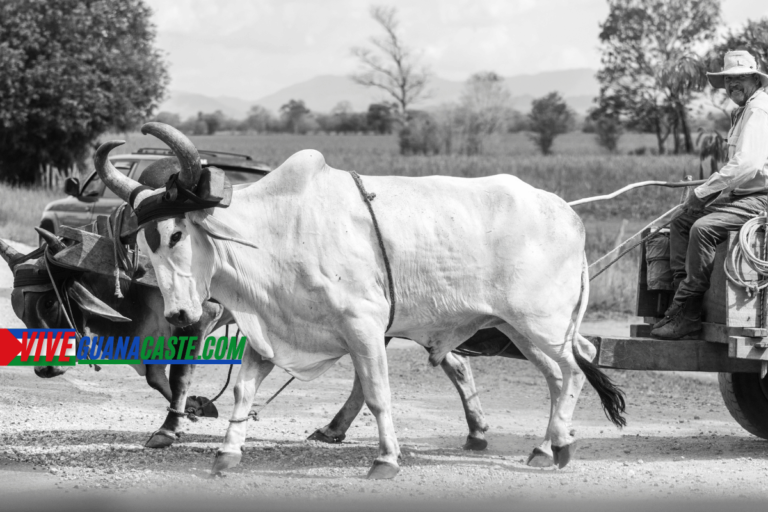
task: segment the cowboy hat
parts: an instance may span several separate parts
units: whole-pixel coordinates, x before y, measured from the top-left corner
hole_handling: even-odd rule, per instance
[[[715,73],[707,72],[707,76],[710,83],[714,88],[724,88],[724,77],[727,76],[756,74],[760,77],[761,87],[768,87],[768,74],[761,72],[758,64],[754,56],[747,51],[744,50],[728,51],[724,57],[724,64],[723,71]]]

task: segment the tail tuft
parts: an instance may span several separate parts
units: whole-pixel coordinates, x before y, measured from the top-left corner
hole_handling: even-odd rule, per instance
[[[594,364],[579,354],[578,351],[574,351],[574,356],[579,367],[584,373],[588,381],[597,392],[601,400],[602,406],[607,418],[619,428],[626,426],[626,420],[623,414],[625,411],[625,395],[623,391],[613,383],[611,379]]]

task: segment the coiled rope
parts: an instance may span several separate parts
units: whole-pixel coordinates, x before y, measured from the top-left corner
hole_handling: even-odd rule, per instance
[[[764,231],[768,228],[768,212],[746,222],[742,227],[739,233],[739,242],[730,253],[732,273],[728,268],[728,264],[724,266],[726,276],[730,281],[746,290],[750,298],[757,292],[768,287],[768,260],[760,258],[757,254],[759,248],[757,241],[758,230],[762,227]],[[741,261],[746,261],[750,268],[758,274],[758,279],[747,281],[738,275],[737,269],[741,267]],[[759,279],[761,275],[767,277]]]

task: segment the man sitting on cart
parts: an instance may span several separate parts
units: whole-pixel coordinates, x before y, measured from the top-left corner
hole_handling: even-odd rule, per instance
[[[761,88],[768,87],[768,75],[760,70],[758,58],[745,49],[725,53],[723,72],[706,74],[713,88],[725,88],[728,97],[739,106],[731,114],[732,126],[728,135],[728,162],[719,172],[713,173],[707,181],[690,192],[681,213],[672,223],[670,229],[670,265],[674,280],[675,296],[663,319],[654,325],[651,335],[666,339],[679,339],[700,330],[703,296],[710,285],[710,278],[714,265],[716,246],[727,239],[729,231],[736,231],[750,219],[768,211],[768,93]]]

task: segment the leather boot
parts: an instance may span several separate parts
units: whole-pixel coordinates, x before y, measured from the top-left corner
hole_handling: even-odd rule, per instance
[[[654,324],[653,327],[654,330],[659,328],[665,325],[671,321],[673,317],[675,317],[683,306],[683,302],[677,302],[673,301],[664,314],[664,317]]]
[[[653,329],[651,333],[652,336],[664,339],[680,339],[685,336],[700,331],[702,327],[701,318],[701,313],[703,297],[697,296],[686,299],[682,306],[669,322],[658,328]]]

